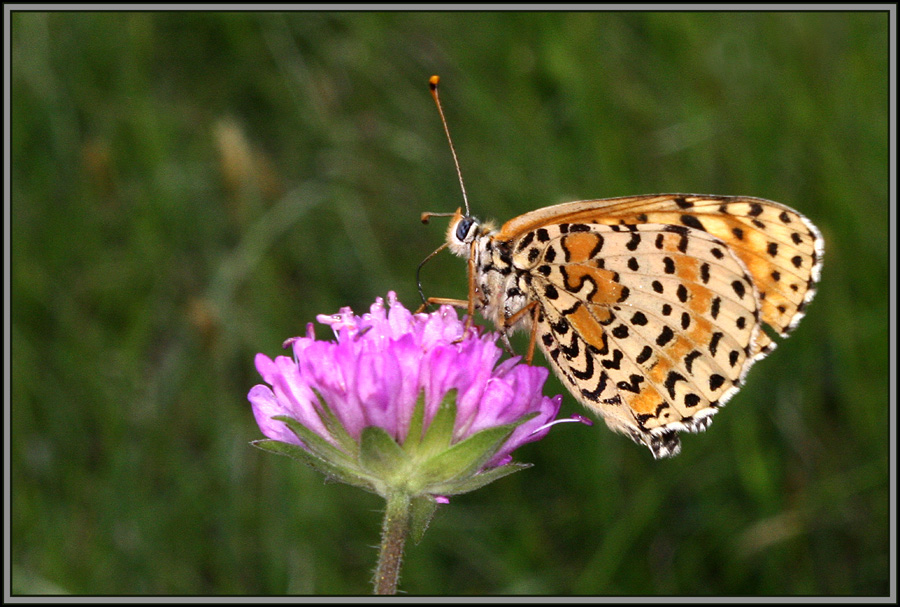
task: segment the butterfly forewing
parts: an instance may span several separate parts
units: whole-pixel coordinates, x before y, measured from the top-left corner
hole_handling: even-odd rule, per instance
[[[807,303],[812,299],[821,269],[823,243],[820,233],[805,217],[785,205],[758,198],[679,194],[667,194],[572,202],[534,211],[507,222],[495,237],[501,240],[516,239],[521,235],[548,223],[627,224],[655,223],[686,227],[693,231],[705,231],[720,239],[745,265],[758,291],[761,319],[783,336],[790,332],[803,316]],[[763,333],[753,355],[766,354],[774,345]]]
[[[609,426],[650,447],[656,457],[675,455],[680,449],[677,430],[705,430],[712,415],[737,389],[750,366],[775,346],[761,326],[765,323],[784,336],[797,324],[815,291],[822,262],[822,239],[815,227],[800,214],[783,205],[757,198],[672,194],[573,202],[537,210],[509,221],[495,234],[486,229],[477,239],[473,266],[483,314],[505,328],[504,320],[527,305],[538,305],[536,339],[552,366],[577,399],[603,416]]]

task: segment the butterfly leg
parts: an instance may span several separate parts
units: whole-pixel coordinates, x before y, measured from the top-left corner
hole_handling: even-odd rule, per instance
[[[504,339],[506,345],[509,346],[507,329],[513,326],[522,319],[526,314],[532,314],[531,333],[526,358],[526,363],[530,365],[532,363],[536,341],[538,325],[537,321],[539,313],[538,302],[534,301],[504,319],[504,325],[501,329]]]
[[[459,308],[465,308],[469,306],[469,302],[465,300],[435,297],[428,297],[426,303],[421,305],[414,313],[422,313],[428,305],[448,305]]]
[[[467,308],[467,316],[465,322],[465,329],[468,330],[472,325],[474,319],[475,299],[478,290],[476,282],[476,265],[475,261],[477,240],[473,240],[470,246],[470,254],[467,260],[468,295]]]
[[[432,304],[441,305],[449,305],[461,308],[466,308],[467,312],[467,316],[465,322],[465,329],[468,330],[472,325],[474,321],[475,298],[478,290],[476,282],[475,263],[474,259],[475,249],[475,242],[473,241],[469,258],[467,262],[468,296],[468,300],[462,300],[449,298],[429,297],[425,301],[416,311],[416,313],[422,313],[427,306]],[[443,246],[434,253],[444,248]]]

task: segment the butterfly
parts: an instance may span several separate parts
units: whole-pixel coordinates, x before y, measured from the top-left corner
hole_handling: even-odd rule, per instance
[[[755,197],[690,194],[655,194],[566,203],[535,210],[508,221],[498,229],[458,209],[452,216],[443,247],[468,261],[468,300],[429,298],[428,303],[447,303],[467,307],[470,320],[477,309],[505,336],[520,327],[531,333],[526,361],[531,362],[535,344],[572,395],[615,430],[648,447],[656,459],[677,455],[681,448],[678,432],[706,430],[714,414],[739,390],[750,367],[777,346],[769,331],[785,338],[798,324],[814,295],[821,273],[824,245],[821,233],[806,217],[783,204]],[[437,95],[437,77],[432,77],[432,92],[447,130]],[[425,213],[422,221],[440,214]]]

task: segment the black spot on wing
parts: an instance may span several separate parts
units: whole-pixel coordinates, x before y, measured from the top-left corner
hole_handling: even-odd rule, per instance
[[[704,226],[700,220],[696,216],[686,214],[681,216],[680,220],[682,224],[691,228],[706,231]]]
[[[605,368],[610,369],[620,369],[620,364],[622,360],[624,355],[620,350],[614,349],[612,353],[613,357],[613,360],[605,359],[600,362]]]
[[[674,335],[674,331],[667,325],[665,325],[656,340],[657,345],[663,346],[673,339]]]
[[[516,246],[516,251],[521,252],[522,251],[533,242],[534,238],[534,232],[527,232],[522,238]]]
[[[635,251],[639,245],[641,241],[641,235],[637,232],[633,232],[631,237],[628,243],[626,243],[626,248],[631,251]]]
[[[598,380],[597,384],[593,390],[589,390],[585,388],[581,388],[582,395],[589,400],[594,402],[598,402],[602,393],[604,392],[609,379],[605,371],[602,371]]]
[[[630,382],[620,381],[617,383],[617,387],[622,390],[629,391],[635,393],[639,393],[640,389],[639,384],[646,379],[642,376],[637,374],[633,374],[629,376]]]
[[[665,381],[664,384],[671,398],[675,398],[675,384],[679,381],[686,381],[686,378],[679,373],[675,371],[669,371],[669,372]]]
[[[684,364],[686,369],[689,373],[693,374],[692,366],[695,359],[702,355],[700,351],[694,350],[684,357]]]
[[[638,364],[642,364],[648,360],[652,355],[652,347],[645,345],[635,360]]]

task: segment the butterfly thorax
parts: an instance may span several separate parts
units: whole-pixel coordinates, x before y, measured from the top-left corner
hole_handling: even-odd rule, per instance
[[[527,305],[529,300],[520,267],[514,257],[510,243],[498,240],[492,236],[493,230],[486,229],[475,242],[474,251],[475,286],[477,297],[478,307],[484,317],[491,321],[495,326],[506,332],[518,329],[530,330],[530,317],[526,315],[513,325],[508,325],[508,319]]]

